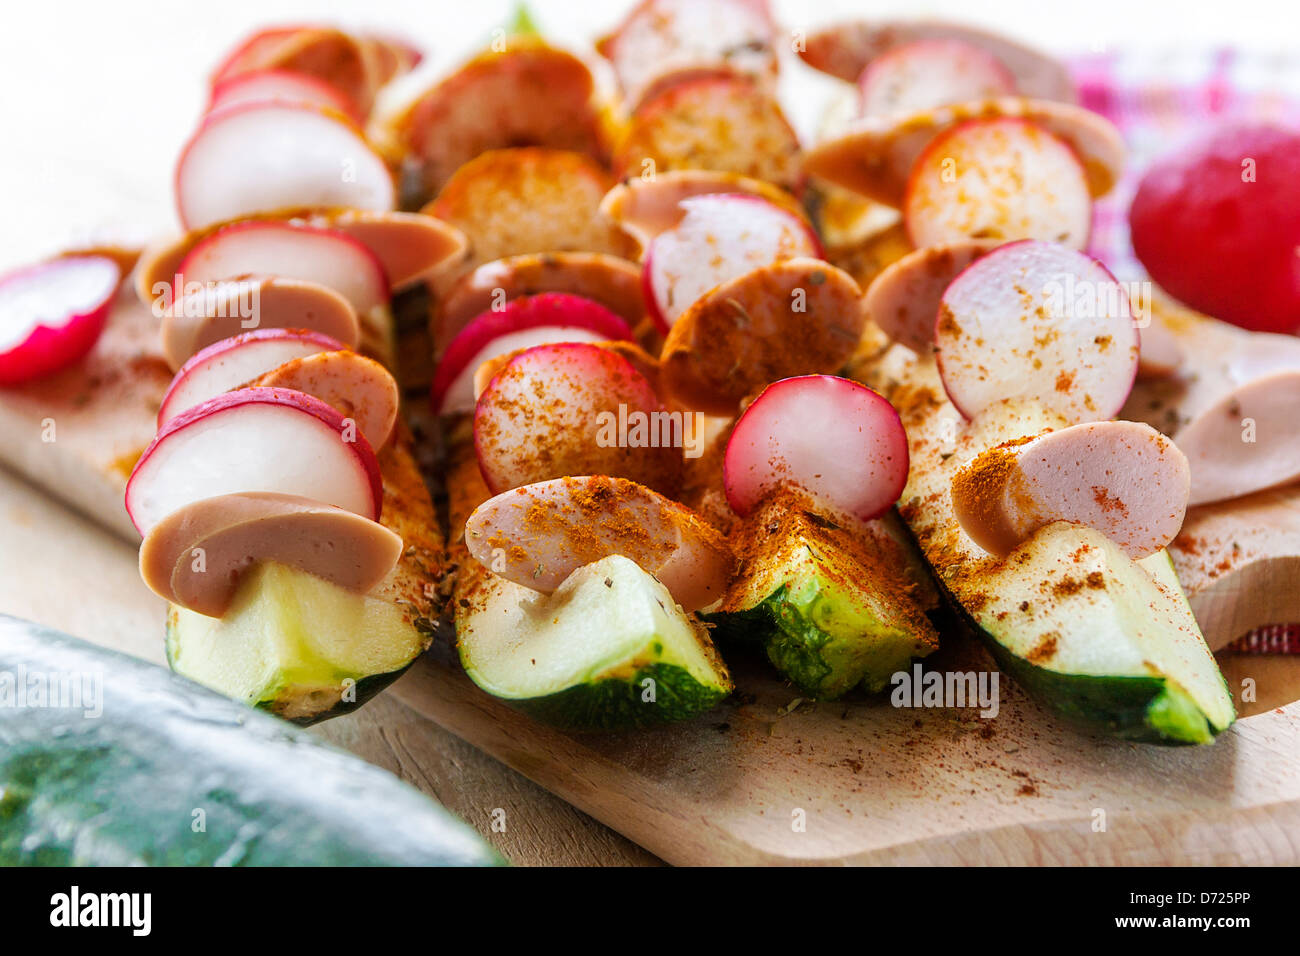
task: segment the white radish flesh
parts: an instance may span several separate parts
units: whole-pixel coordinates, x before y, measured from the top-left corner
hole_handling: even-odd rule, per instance
[[[182,151],[175,175],[176,204],[182,222],[188,230],[253,214],[293,208],[348,207],[376,210],[392,210],[397,195],[388,167],[357,130],[337,112],[301,104],[243,103],[210,113]]]
[[[378,462],[366,439],[348,427],[339,412],[312,396],[283,389],[251,388],[227,393],[184,412],[165,425],[137,462],[126,489],[126,508],[137,529],[144,535],[165,516],[186,505],[218,494],[263,491],[306,496],[378,520],[382,499],[382,487]]]
[[[803,489],[829,516],[848,516],[864,522],[880,516],[896,502],[906,483],[909,464],[907,436],[898,415],[888,401],[859,383],[828,375],[812,375],[786,379],[768,386],[739,418],[729,439],[724,460],[724,481],[728,501],[738,514],[747,515],[766,497],[786,485]]]
[[[1082,250],[1091,231],[1092,199],[1083,165],[1072,149],[1062,140],[1041,127],[1019,119],[991,119],[958,124],[934,139],[913,167],[903,205],[903,216],[910,239],[918,247],[967,238],[991,238],[1006,241],[1031,238],[1056,242]]]
[[[1188,502],[1190,475],[1187,457],[1171,441],[1147,425],[1133,422],[1111,421],[1080,424],[1047,433],[1020,444],[998,446],[979,455],[960,470],[952,482],[954,512],[966,533],[984,549],[1001,558],[1044,526],[1059,520],[1083,525],[1102,531],[1133,559],[1142,559],[1165,547],[1180,531]]]
[[[873,59],[858,78],[861,114],[866,115],[908,114],[956,102],[1014,94],[1016,90],[1015,77],[993,54],[979,46],[954,39],[940,40],[915,41],[895,48]]]
[[[291,104],[304,104],[333,109],[348,116],[355,121],[360,119],[353,104],[337,90],[325,83],[307,75],[281,70],[259,70],[234,76],[213,85],[208,112],[239,104],[270,101]]]
[[[940,306],[935,336],[939,369],[948,398],[968,420],[987,407],[1008,398],[1029,398],[1064,416],[1071,424],[1113,418],[1131,391],[1138,364],[1139,340],[1125,291],[1104,266],[1082,253],[1052,243],[1027,241],[1006,244],[973,264],[948,286]]]
[[[691,197],[680,202],[685,212],[676,226],[657,235],[648,248],[643,265],[648,305],[657,322],[665,329],[710,289],[759,267],[794,257],[821,257],[820,245],[804,221],[785,209],[754,196],[742,194],[717,194]]]

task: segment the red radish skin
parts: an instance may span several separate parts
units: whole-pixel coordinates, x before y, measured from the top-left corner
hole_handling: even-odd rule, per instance
[[[871,60],[858,79],[861,115],[882,115],[915,113],[948,104],[983,98],[1013,95],[1016,91],[1015,77],[997,57],[982,47],[956,39],[933,39],[913,42],[896,47]]]
[[[1294,333],[1300,330],[1300,132],[1266,124],[1233,124],[1218,128],[1156,162],[1143,176],[1128,214],[1134,251],[1155,282],[1192,308],[1249,330]]]
[[[729,505],[742,517],[751,513],[764,498],[784,487],[793,486],[803,490],[831,516],[848,516],[864,522],[877,518],[896,503],[906,483],[909,466],[908,438],[898,414],[886,399],[859,383],[829,375],[810,375],[785,379],[768,386],[740,416],[727,443],[723,466],[724,484]]]
[[[656,235],[645,252],[642,276],[648,311],[662,331],[666,332],[677,318],[710,289],[762,266],[796,257],[822,258],[823,251],[815,234],[800,217],[758,196],[732,193],[695,196],[680,201],[685,213],[677,225]]]
[[[725,539],[693,511],[632,481],[603,475],[559,478],[515,489],[489,499],[477,508],[466,521],[465,540],[472,557],[494,573],[523,586],[549,594],[576,569],[615,553],[623,555],[657,577],[686,611],[711,606],[721,598],[735,571],[735,559]]]
[[[329,336],[309,330],[272,329],[256,330],[213,343],[192,356],[177,372],[162,400],[157,419],[158,428],[185,410],[238,387],[290,360],[317,353],[345,349],[344,344]]]
[[[0,278],[0,385],[15,385],[47,376],[77,362],[95,345],[104,327],[122,276],[116,262],[104,256],[68,256],[29,266]]]
[[[264,491],[310,497],[379,520],[383,495],[381,474],[375,453],[367,441],[339,412],[317,398],[287,389],[251,388],[222,394],[171,419],[143,452],[126,484],[125,505],[132,522],[142,535],[169,513],[189,503],[222,494]]]
[[[953,279],[971,264],[1002,244],[1001,240],[985,239],[964,239],[918,249],[890,264],[873,280],[864,297],[865,313],[891,338],[921,355],[933,346],[936,315],[944,292]]]
[[[607,348],[582,342],[536,346],[514,356],[495,374],[477,401],[474,422],[475,451],[484,481],[493,494],[558,477],[599,474],[625,478],[667,494],[675,494],[681,481],[683,433],[677,431],[677,443],[659,441],[661,430],[653,424],[665,419],[663,407],[649,382],[624,357]],[[641,423],[641,434],[634,446],[632,430],[620,435],[619,422]]]
[[[1002,558],[1039,529],[1058,520],[1086,525],[1103,533],[1134,559],[1145,558],[1169,544],[1180,530],[1189,498],[1190,472],[1187,458],[1174,443],[1146,424],[1122,421],[1084,423],[1049,432],[1024,443],[996,446],[967,463],[953,478],[952,498],[955,514],[967,534],[983,549]]]
[[[265,102],[299,103],[329,108],[342,113],[358,124],[363,120],[354,104],[333,87],[314,77],[285,70],[270,69],[241,73],[223,80],[213,86],[210,97],[207,112],[242,103]]]
[[[388,302],[390,295],[389,283],[381,262],[366,245],[341,231],[277,220],[252,220],[237,223],[218,230],[193,246],[178,266],[172,289],[184,290],[188,284],[204,284],[251,275],[267,275],[307,281],[336,290],[347,299],[360,316]]]
[[[1124,289],[1099,261],[1058,244],[1028,240],[1002,246],[968,267],[948,286],[940,305],[935,334],[938,366],[945,390],[956,409],[969,420],[994,403],[1015,397],[1031,399],[1062,415],[1070,424],[1114,418],[1131,392],[1138,365],[1139,337]]]
[[[1072,148],[1063,140],[1031,122],[1018,118],[976,119],[955,125],[935,138],[914,164],[902,205],[905,225],[911,241],[917,248],[966,238],[1035,239],[1057,242],[1080,250],[1086,246],[1091,229],[1092,201],[1084,166]]]
[[[588,299],[565,293],[542,293],[510,300],[501,311],[485,311],[470,321],[448,345],[436,370],[431,390],[432,406],[440,414],[470,411],[474,406],[473,379],[475,371],[482,362],[518,349],[551,342],[574,341],[633,340],[632,331],[626,322],[604,307]]]
[[[237,104],[209,113],[184,147],[175,171],[174,186],[178,213],[184,228],[191,230],[219,222],[285,209],[349,207],[386,211],[394,208],[397,189],[385,163],[343,113],[312,105],[258,102]]]

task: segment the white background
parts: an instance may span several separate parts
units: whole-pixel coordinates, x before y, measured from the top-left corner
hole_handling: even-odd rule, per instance
[[[42,257],[69,242],[100,237],[142,238],[175,228],[169,183],[172,163],[204,103],[204,77],[225,50],[253,28],[275,22],[330,21],[403,33],[429,54],[420,76],[436,76],[488,41],[491,30],[507,21],[513,4],[507,0],[216,0],[210,3],[151,0],[83,2],[4,0],[0,49],[0,268]],[[1205,0],[1088,0],[1078,3],[1043,0],[936,0],[903,3],[872,0],[773,0],[777,16],[787,29],[807,29],[849,17],[942,15],[988,25],[1055,52],[1074,53],[1112,48],[1164,51],[1180,47],[1229,45],[1300,55],[1300,2],[1279,0],[1228,2]],[[631,0],[533,0],[532,9],[547,35],[581,53],[593,38],[614,25]],[[824,81],[796,62],[786,66],[781,95],[800,132],[809,131],[830,93]]]

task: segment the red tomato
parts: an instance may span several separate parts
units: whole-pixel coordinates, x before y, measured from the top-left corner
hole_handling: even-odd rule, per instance
[[[1151,166],[1143,178],[1129,213],[1133,247],[1153,279],[1169,293],[1199,311],[1252,330],[1287,332],[1300,331],[1300,134],[1274,125],[1226,125]]]

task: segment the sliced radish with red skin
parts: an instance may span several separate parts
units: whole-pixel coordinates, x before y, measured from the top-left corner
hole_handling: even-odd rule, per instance
[[[872,282],[863,300],[867,316],[892,339],[921,354],[933,347],[936,315],[943,295],[951,281],[968,266],[1003,243],[999,239],[964,239],[918,249],[890,264]]]
[[[932,141],[913,168],[904,199],[903,217],[910,238],[917,248],[966,238],[1041,239],[1083,249],[1091,231],[1092,202],[1083,165],[1070,146],[1037,125],[1018,119],[972,120],[952,127]]]
[[[104,256],[72,256],[28,266],[0,278],[0,385],[13,385],[39,378],[71,365],[90,351],[101,334],[122,276],[115,261]]]
[[[901,209],[915,164],[935,138],[955,125],[974,120],[1018,119],[1029,122],[1063,141],[1080,159],[1092,198],[1106,194],[1116,184],[1123,169],[1125,146],[1118,129],[1104,117],[1083,108],[1062,103],[1003,96],[952,104],[904,117],[864,117],[852,123],[843,133],[815,146],[803,155],[803,171],[886,205]]]
[[[627,260],[609,254],[577,252],[552,252],[508,257],[485,263],[461,277],[440,299],[434,325],[435,353],[440,354],[469,321],[482,313],[516,298],[544,293],[568,293],[589,299],[609,309],[633,328],[645,317],[645,304],[641,286],[641,269]]]
[[[184,297],[163,314],[161,329],[162,352],[172,368],[179,369],[189,358],[210,345],[254,329],[303,329],[320,333],[342,342],[345,347],[356,348],[361,334],[357,314],[348,301],[332,289],[299,280],[276,277],[263,277],[234,281],[223,281],[200,287],[198,292]]]
[[[761,80],[775,76],[778,64],[773,43],[776,30],[766,3],[749,0],[644,0],[630,11],[615,31],[597,41],[597,50],[610,61],[627,101],[633,105],[643,101],[664,73],[704,69],[724,69]]]
[[[216,231],[193,246],[178,266],[173,288],[185,289],[190,282],[204,284],[251,275],[276,276],[310,282],[336,290],[348,300],[360,316],[389,301],[390,293],[388,279],[380,262],[367,246],[343,232],[318,227],[275,220],[252,220],[234,224]]]
[[[1190,474],[1187,459],[1174,443],[1144,423],[1107,421],[1080,424],[1052,431],[1022,443],[997,446],[976,457],[956,474],[951,488],[955,515],[969,536],[984,549],[1001,558],[1045,525],[1060,521],[1086,525],[1103,533],[1134,559],[1145,558],[1169,544],[1181,529],[1188,501]]]
[[[655,394],[659,395],[659,362],[655,357],[650,355],[634,342],[618,340],[606,340],[592,343],[626,359],[639,374],[649,383]],[[537,346],[532,346],[487,359],[477,367],[473,380],[475,401],[481,396],[495,375],[517,356]],[[553,343],[540,343],[544,345]]]
[[[602,215],[614,221],[646,250],[656,235],[677,225],[686,213],[681,201],[695,196],[718,194],[750,194],[766,200],[806,220],[806,214],[793,195],[764,181],[728,172],[708,170],[680,169],[658,173],[652,180],[630,179],[613,187],[603,199],[600,208]]]
[[[433,407],[441,414],[471,411],[474,407],[473,378],[479,365],[494,357],[532,346],[565,341],[598,341],[610,339],[632,339],[632,331],[624,321],[601,305],[581,297],[564,293],[544,293],[510,300],[501,311],[485,311],[469,322],[448,345],[435,372],[431,393]]]
[[[217,495],[262,491],[306,496],[378,521],[382,504],[382,480],[376,456],[367,441],[334,409],[315,397],[286,389],[250,388],[222,394],[173,418],[160,430],[138,461],[127,484],[125,500],[128,513],[137,530],[145,534],[164,517],[183,506]]]
[[[838,371],[859,345],[865,323],[860,290],[851,276],[821,260],[800,258],[767,265],[723,284],[702,297],[672,327],[661,350],[661,380],[665,392],[684,407],[714,415],[735,415],[741,401],[774,381],[792,376]]]
[[[724,483],[728,502],[741,517],[750,514],[764,498],[786,485],[800,488],[832,516],[847,516],[866,522],[882,515],[899,499],[907,480],[909,461],[907,436],[898,414],[886,399],[859,383],[829,375],[809,375],[781,380],[767,387],[740,416],[727,443],[723,466]]]
[[[910,114],[953,103],[988,97],[1007,96],[1017,93],[1015,77],[997,57],[982,47],[959,40],[932,39],[913,42],[896,47],[873,59],[857,79],[862,115]]]
[[[358,114],[356,106],[337,90],[320,80],[303,74],[271,69],[241,73],[223,80],[212,87],[207,112],[242,103],[263,102],[298,103],[326,107],[346,115],[356,123],[364,119]]]
[[[261,492],[214,496],[181,507],[156,524],[142,542],[139,558],[141,575],[148,587],[168,601],[213,618],[223,616],[235,598],[243,574],[258,563],[269,561],[293,567],[359,594],[367,593],[383,580],[402,556],[403,539],[387,528],[360,515],[304,497]]]
[[[238,104],[210,112],[184,148],[174,174],[178,216],[188,230],[218,222],[288,208],[348,207],[376,210],[392,210],[396,199],[395,185],[386,164],[342,113],[315,106],[264,102]]]
[[[833,24],[808,34],[797,52],[809,66],[852,84],[875,61],[903,45],[936,41],[956,41],[982,49],[1002,63],[1014,75],[1015,87],[1022,96],[1073,103],[1078,99],[1069,69],[1060,59],[1043,53],[995,33],[957,22],[935,19],[891,20],[874,18]]]
[[[248,382],[251,387],[268,387],[298,391],[318,398],[352,421],[373,449],[381,449],[391,436],[397,417],[400,395],[396,380],[380,363],[350,350],[334,350],[294,358]]]
[[[660,422],[671,422],[649,382],[622,356],[598,345],[583,343],[560,343],[530,348],[514,356],[495,374],[477,400],[474,421],[475,450],[484,481],[493,494],[557,477],[596,474],[625,478],[668,494],[676,493],[681,479],[683,434],[661,434]],[[619,425],[625,424],[628,432],[621,435]],[[639,439],[631,430],[640,426]]]
[[[681,201],[684,213],[677,225],[656,235],[644,255],[643,274],[648,310],[664,332],[704,293],[753,269],[782,260],[799,257],[821,258],[822,250],[814,233],[801,218],[766,200],[747,194],[715,194],[690,197]]]
[[[1071,424],[1114,418],[1132,389],[1138,364],[1139,338],[1124,289],[1098,260],[1058,244],[1028,240],[1004,245],[971,265],[949,285],[941,301],[935,333],[938,365],[945,390],[957,410],[969,420],[991,405],[1011,397],[1030,398],[1063,415]]]
[[[481,504],[466,521],[465,541],[472,556],[495,574],[531,589],[550,593],[578,568],[612,554],[623,555],[657,577],[687,612],[711,605],[721,597],[734,572],[734,557],[724,538],[689,509],[632,481],[602,476],[559,478],[505,492]]]
[[[220,340],[194,354],[177,372],[162,400],[157,419],[158,428],[185,410],[238,387],[290,360],[312,354],[346,348],[341,342],[323,334],[306,330],[269,328],[256,330]]]

